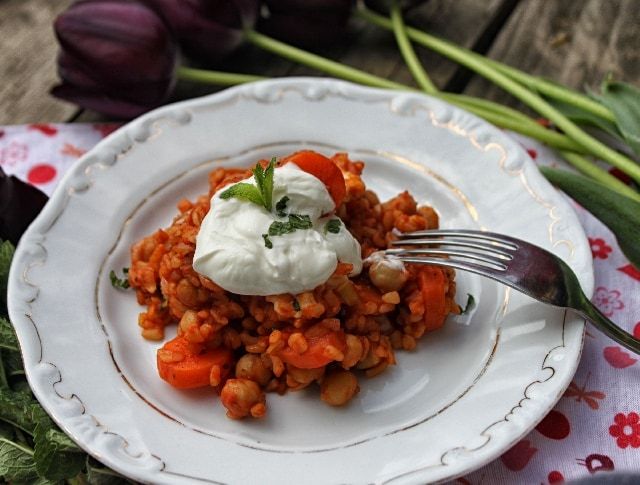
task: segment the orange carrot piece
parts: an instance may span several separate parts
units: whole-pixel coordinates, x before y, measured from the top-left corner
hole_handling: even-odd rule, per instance
[[[442,269],[434,266],[425,266],[421,271],[419,277],[419,284],[423,299],[425,308],[424,320],[426,327],[426,331],[435,330],[441,327],[444,323],[446,316],[446,295],[445,291],[446,285],[446,277]]]
[[[336,208],[340,206],[346,194],[346,187],[344,177],[339,167],[330,159],[316,152],[307,150],[297,152],[281,160],[283,165],[290,162],[294,163],[301,169],[317,178],[324,183],[336,206]]]
[[[219,365],[224,379],[233,365],[233,356],[232,351],[226,348],[207,350],[204,345],[190,343],[183,337],[179,336],[165,344],[159,351],[157,359],[157,366],[160,377],[174,387],[182,389],[188,389],[208,386],[210,382],[210,375],[213,365]],[[183,359],[175,362],[162,360],[159,353],[164,350],[183,356]]]

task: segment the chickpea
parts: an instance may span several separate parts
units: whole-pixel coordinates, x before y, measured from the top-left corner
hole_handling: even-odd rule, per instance
[[[373,284],[378,288],[386,292],[396,291],[402,288],[407,280],[407,274],[403,267],[396,263],[383,260],[379,260],[372,263],[369,269],[369,276]]]
[[[355,365],[363,356],[364,351],[364,347],[361,340],[358,336],[350,334],[346,334],[346,343],[347,349],[345,353],[344,352],[344,357],[341,363],[343,368],[347,369]]]
[[[287,371],[288,375],[295,381],[300,384],[307,385],[317,379],[321,378],[324,373],[324,367],[317,368],[313,369],[303,369],[287,364]]]
[[[240,358],[236,364],[235,373],[236,378],[248,379],[264,386],[271,380],[272,376],[271,369],[266,366],[259,355],[251,354],[245,354]]]
[[[227,409],[227,417],[234,419],[240,419],[246,416],[260,417],[264,415],[265,411],[265,396],[258,384],[251,380],[241,378],[239,379],[231,379],[227,380],[221,392],[220,398],[222,403]]]
[[[332,406],[339,406],[343,405],[353,398],[353,397],[359,390],[358,382],[355,376],[352,372],[345,370],[335,370],[324,378],[321,385],[321,392],[320,396],[323,401]]]

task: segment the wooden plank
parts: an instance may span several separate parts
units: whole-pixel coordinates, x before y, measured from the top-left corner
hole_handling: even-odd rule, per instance
[[[575,88],[581,89],[588,86],[596,88],[607,73],[611,72],[616,78],[638,85],[640,81],[640,2],[636,0],[587,0],[579,1],[551,0],[527,0],[519,5],[497,38],[489,53],[491,57],[533,74],[549,78]],[[476,76],[464,91],[468,94],[480,96],[519,107],[522,106],[505,92]]]
[[[476,0],[431,0],[413,9],[405,19],[406,23],[434,34],[448,38],[466,47],[472,48],[492,22],[496,14],[508,0],[487,0],[480,2]],[[353,33],[349,42],[344,46],[333,49],[333,58],[352,66],[401,83],[416,86],[399,53],[392,32],[370,25],[359,19],[353,19],[351,28]],[[440,87],[445,86],[458,70],[458,66],[428,50],[415,46],[418,55],[433,81]],[[316,75],[318,73],[303,67],[297,67],[291,72],[296,75]]]
[[[57,100],[49,95],[49,89],[57,83],[56,66],[57,45],[52,28],[53,19],[70,4],[73,0],[2,0],[0,4],[0,71],[2,78],[0,85],[0,124],[17,124],[21,123],[63,121],[77,111],[76,106]]]
[[[341,44],[316,50],[319,54],[376,75],[414,86],[413,80],[397,49],[392,32],[368,24],[354,17],[351,22],[347,39]],[[435,34],[445,36],[467,47],[473,47],[484,34],[493,21],[496,14],[506,4],[511,4],[514,0],[489,0],[481,2],[474,0],[430,0],[412,11],[406,22]],[[275,77],[292,75],[299,76],[322,76],[319,72],[282,59],[252,46],[243,46],[228,60],[216,69]],[[440,86],[444,86],[459,70],[458,66],[425,49],[417,48],[418,54],[435,82]],[[174,100],[183,99],[215,92],[218,88],[190,83],[180,83],[173,98]],[[75,121],[93,121],[102,119],[94,113],[85,112]]]

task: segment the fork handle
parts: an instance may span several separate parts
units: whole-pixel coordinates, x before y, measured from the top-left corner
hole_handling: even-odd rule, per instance
[[[640,355],[640,340],[624,330],[600,312],[587,297],[583,293],[580,308],[575,308],[576,311],[588,320],[602,332],[613,340],[634,353]]]

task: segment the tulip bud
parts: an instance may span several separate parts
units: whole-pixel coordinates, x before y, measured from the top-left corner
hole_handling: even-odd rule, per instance
[[[48,199],[46,195],[35,187],[24,182],[14,176],[7,176],[0,166],[0,240],[4,241],[9,240],[16,246],[22,234],[39,213]]]
[[[142,0],[162,17],[173,33],[185,55],[209,63],[214,63],[220,61],[234,50],[243,42],[243,29],[252,28],[256,20],[259,4],[259,0]]]
[[[62,49],[58,59],[58,71],[63,83],[52,89],[53,95],[107,115],[122,118],[132,118],[161,104],[167,99],[173,87],[176,58],[175,47],[169,31],[157,14],[143,4],[125,0],[84,0],[75,3],[55,20],[54,28]]]
[[[268,13],[258,22],[258,29],[268,35],[289,43],[303,47],[312,48],[337,42],[344,37],[354,1],[350,0],[264,0]]]
[[[389,14],[391,7],[391,0],[364,0],[365,6],[370,9],[376,11],[385,15]],[[418,7],[422,4],[429,0],[396,0],[398,3],[401,11],[406,12]]]

